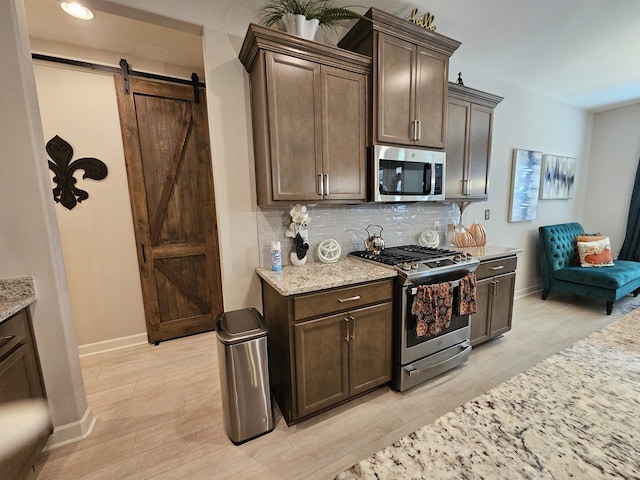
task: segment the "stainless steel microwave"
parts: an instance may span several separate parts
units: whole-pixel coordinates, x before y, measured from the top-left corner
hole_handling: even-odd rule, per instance
[[[445,201],[445,179],[446,153],[441,151],[425,150],[411,148],[376,145],[373,149],[374,164],[372,174],[372,185],[373,189],[372,200],[378,202],[441,201]]]

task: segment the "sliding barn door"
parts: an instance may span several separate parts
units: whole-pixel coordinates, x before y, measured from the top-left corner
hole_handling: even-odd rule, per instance
[[[215,329],[215,318],[223,310],[217,229],[204,88],[199,88],[199,101],[196,101],[193,87],[129,77],[130,93],[125,93],[121,77],[116,77],[116,86],[141,280],[148,337],[151,343]]]

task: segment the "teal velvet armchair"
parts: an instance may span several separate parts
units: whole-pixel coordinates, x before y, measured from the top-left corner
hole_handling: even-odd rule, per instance
[[[580,223],[575,222],[539,227],[539,256],[543,287],[542,300],[546,299],[550,291],[557,291],[575,295],[605,299],[607,316],[611,314],[614,302],[626,295],[632,293],[636,296],[640,291],[640,262],[624,260],[614,260],[614,265],[603,267],[582,267],[576,261],[575,238],[585,232]]]

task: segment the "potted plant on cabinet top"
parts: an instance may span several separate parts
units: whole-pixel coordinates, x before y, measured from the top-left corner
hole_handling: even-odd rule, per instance
[[[332,0],[269,0],[261,9],[263,13],[261,20],[264,25],[272,26],[282,21],[285,31],[309,40],[313,40],[318,27],[328,29],[336,29],[339,22],[349,20],[367,18],[345,7],[335,7]]]

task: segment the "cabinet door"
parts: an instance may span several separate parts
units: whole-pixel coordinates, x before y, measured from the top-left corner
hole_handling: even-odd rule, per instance
[[[45,396],[36,350],[32,337],[30,321],[27,311],[24,309],[0,324],[0,402],[11,401],[32,398],[40,398]]]
[[[415,91],[416,99],[416,110],[415,119],[418,123],[417,128],[417,136],[415,144],[420,146],[441,149],[445,148],[447,119],[447,90],[448,58],[444,55],[433,52],[418,46],[417,51],[416,87]]]
[[[378,52],[377,79],[378,83],[376,120],[373,124],[377,125],[375,143],[386,143],[406,145],[413,145],[413,123],[415,119],[415,85],[416,45],[392,36],[381,33],[379,35]]]
[[[465,101],[449,97],[448,105],[446,151],[447,155],[446,162],[446,174],[445,193],[446,197],[461,197],[465,196],[465,180],[467,176],[466,168],[468,153],[469,123],[471,107],[470,103]]]
[[[349,357],[349,371],[350,391],[351,395],[356,395],[385,383],[391,379],[392,317],[392,304],[390,302],[350,312]]]
[[[14,401],[32,398],[39,398],[44,396],[41,386],[38,372],[33,352],[30,345],[22,344],[5,359],[0,362],[0,402]]]
[[[493,284],[492,307],[489,337],[492,338],[511,330],[515,281],[515,273],[510,274],[503,275],[493,278]]]
[[[349,397],[348,366],[348,353],[346,313],[300,323],[294,325],[294,334],[296,367],[297,416],[302,417],[345,400]]]
[[[477,281],[476,289],[477,305],[477,313],[470,315],[470,337],[471,345],[474,346],[490,339],[490,322],[491,308],[492,278]]]
[[[323,65],[321,72],[322,78],[322,105],[323,159],[322,166],[324,199],[345,200],[366,200],[366,133],[367,111],[367,76]]]
[[[467,178],[469,181],[468,194],[475,198],[486,198],[488,193],[488,179],[489,165],[491,153],[491,144],[493,109],[472,103],[470,111],[470,125],[469,132]]]
[[[320,65],[315,63],[276,53],[266,52],[267,93],[272,189],[273,200],[285,200],[298,201],[323,199],[318,187],[318,176],[322,173],[320,73]]]

